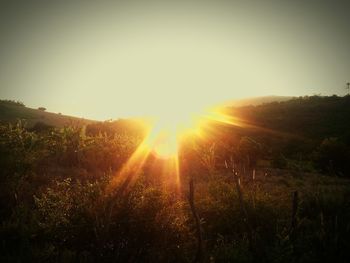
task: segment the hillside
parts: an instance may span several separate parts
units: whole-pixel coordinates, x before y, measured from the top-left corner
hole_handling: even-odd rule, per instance
[[[61,127],[71,125],[75,125],[79,126],[94,123],[95,121],[59,114],[44,111],[36,109],[29,108],[20,103],[17,103],[12,101],[0,100],[0,122],[9,122],[14,123],[22,119],[25,123],[26,127],[33,127],[37,123],[43,123],[50,126]]]
[[[232,107],[237,107],[252,106],[256,106],[264,104],[266,104],[274,102],[282,102],[291,100],[295,98],[296,97],[288,96],[262,96],[260,97],[254,97],[241,99],[231,100],[227,101],[223,103],[223,106]]]
[[[173,157],[161,158],[142,139],[145,135],[139,122],[130,119],[92,123],[83,128],[75,125],[62,129],[37,130],[0,123],[0,234],[2,241],[0,248],[0,262],[199,262],[349,262],[350,236],[350,153],[349,143],[344,143],[349,125],[349,97],[304,97],[289,101],[226,109],[229,113],[253,125],[246,127],[213,120],[202,128],[203,136],[189,135]],[[23,118],[32,123],[43,120],[58,126],[67,121],[80,119],[29,109],[17,102],[2,102],[1,114],[3,120],[13,121],[17,118]],[[201,253],[202,261],[192,261],[197,253]],[[324,138],[337,136],[341,141]]]
[[[300,136],[306,139],[321,140],[330,137],[336,137],[347,143],[350,143],[350,96],[341,97],[335,96],[326,97],[316,96],[309,96],[290,99],[287,101],[273,102],[255,106],[233,107],[228,109],[229,114],[233,115],[256,125],[264,128]]]
[[[350,143],[350,96],[340,97],[335,96],[325,97],[318,96],[294,97],[269,96],[267,97],[259,97],[237,101],[236,106],[229,106],[225,108],[226,113],[267,131],[269,130],[309,140],[313,140],[319,142],[325,138],[336,137],[340,139],[345,143]],[[61,127],[73,124],[79,126],[89,124],[95,124],[91,127],[95,133],[99,131],[110,133],[118,132],[121,126],[131,126],[127,129],[130,133],[134,125],[132,120],[120,120],[103,124],[99,122],[91,120],[48,112],[36,109],[26,107],[22,104],[11,101],[0,100],[0,122],[15,122],[20,119],[25,121],[27,127],[31,127],[38,122],[44,123],[51,126]],[[243,134],[252,132],[250,129],[236,127],[234,131]],[[261,129],[257,132],[261,135],[265,134]]]

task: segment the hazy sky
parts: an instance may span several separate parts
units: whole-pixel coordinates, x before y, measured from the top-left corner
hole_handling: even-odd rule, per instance
[[[268,95],[281,95],[346,94],[345,83],[350,80],[350,1],[258,1],[130,1],[109,3],[101,1],[55,1],[19,1],[0,1],[0,98],[20,100],[30,107],[45,106],[49,111],[95,119],[102,119],[159,114],[183,114],[217,102],[238,98]]]

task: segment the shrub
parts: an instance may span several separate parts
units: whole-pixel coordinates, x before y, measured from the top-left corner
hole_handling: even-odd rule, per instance
[[[5,104],[19,106],[23,107],[25,106],[23,102],[19,101],[11,100],[0,100],[0,102]]]
[[[321,144],[318,148],[314,153],[314,160],[315,166],[321,170],[321,171],[326,172],[332,174],[340,174],[347,175],[350,171],[350,154],[349,150],[344,143],[340,142],[337,138],[328,138],[323,140]]]

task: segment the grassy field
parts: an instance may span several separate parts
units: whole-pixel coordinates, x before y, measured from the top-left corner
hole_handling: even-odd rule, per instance
[[[9,262],[350,262],[350,180],[348,174],[348,149],[346,131],[333,128],[332,135],[340,139],[301,138],[285,137],[283,131],[265,132],[267,128],[251,131],[244,128],[212,123],[204,129],[207,135],[204,139],[191,137],[185,138],[178,150],[177,158],[160,158],[143,146],[145,133],[137,121],[120,120],[115,122],[96,122],[85,125],[66,125],[37,130],[26,127],[20,122],[11,125],[4,121],[0,126],[0,262]],[[32,121],[42,114],[55,120],[61,116],[16,106],[16,117],[21,112],[33,112]],[[279,112],[281,107],[292,107],[287,101],[280,104],[265,105],[261,111]],[[276,113],[270,117],[288,117]],[[1,114],[10,118],[11,114],[5,111]],[[316,104],[325,105],[328,98]],[[308,99],[300,103],[314,103]]]

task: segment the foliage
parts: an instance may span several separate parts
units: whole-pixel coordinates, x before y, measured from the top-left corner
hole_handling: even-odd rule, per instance
[[[242,137],[238,145],[238,155],[246,162],[248,166],[255,166],[258,158],[261,156],[262,152],[262,148],[261,144],[260,144],[253,139],[248,137]]]
[[[9,105],[19,106],[23,107],[25,106],[23,102],[19,101],[11,100],[0,100],[0,104],[1,103]]]
[[[320,169],[325,172],[333,174],[342,174],[342,175],[350,173],[350,153],[349,148],[347,148],[345,144],[340,141],[336,138],[328,138],[324,139],[318,148],[314,153],[314,157],[315,165]]]
[[[0,262],[191,262],[196,256],[196,222],[193,217],[188,199],[189,194],[188,183],[192,179],[195,185],[194,203],[202,230],[205,249],[204,262],[348,262],[350,258],[350,182],[348,178],[349,148],[344,136],[314,140],[285,137],[275,141],[268,135],[224,127],[218,128],[204,140],[191,140],[179,150],[179,179],[175,180],[175,171],[166,172],[166,161],[157,159],[150,156],[144,160],[144,165],[129,174],[123,172],[126,164],[144,138],[144,129],[135,122],[122,121],[100,123],[87,126],[73,125],[57,128],[39,124],[30,130],[22,123],[0,125],[0,249]],[[274,169],[270,167],[257,167],[257,159],[273,159],[274,166],[288,170]],[[304,99],[322,105],[322,98],[303,98],[289,103],[304,103]],[[299,192],[300,201],[294,214],[292,193]],[[315,168],[333,176],[310,173]],[[239,179],[239,189],[237,185],[235,178]]]

